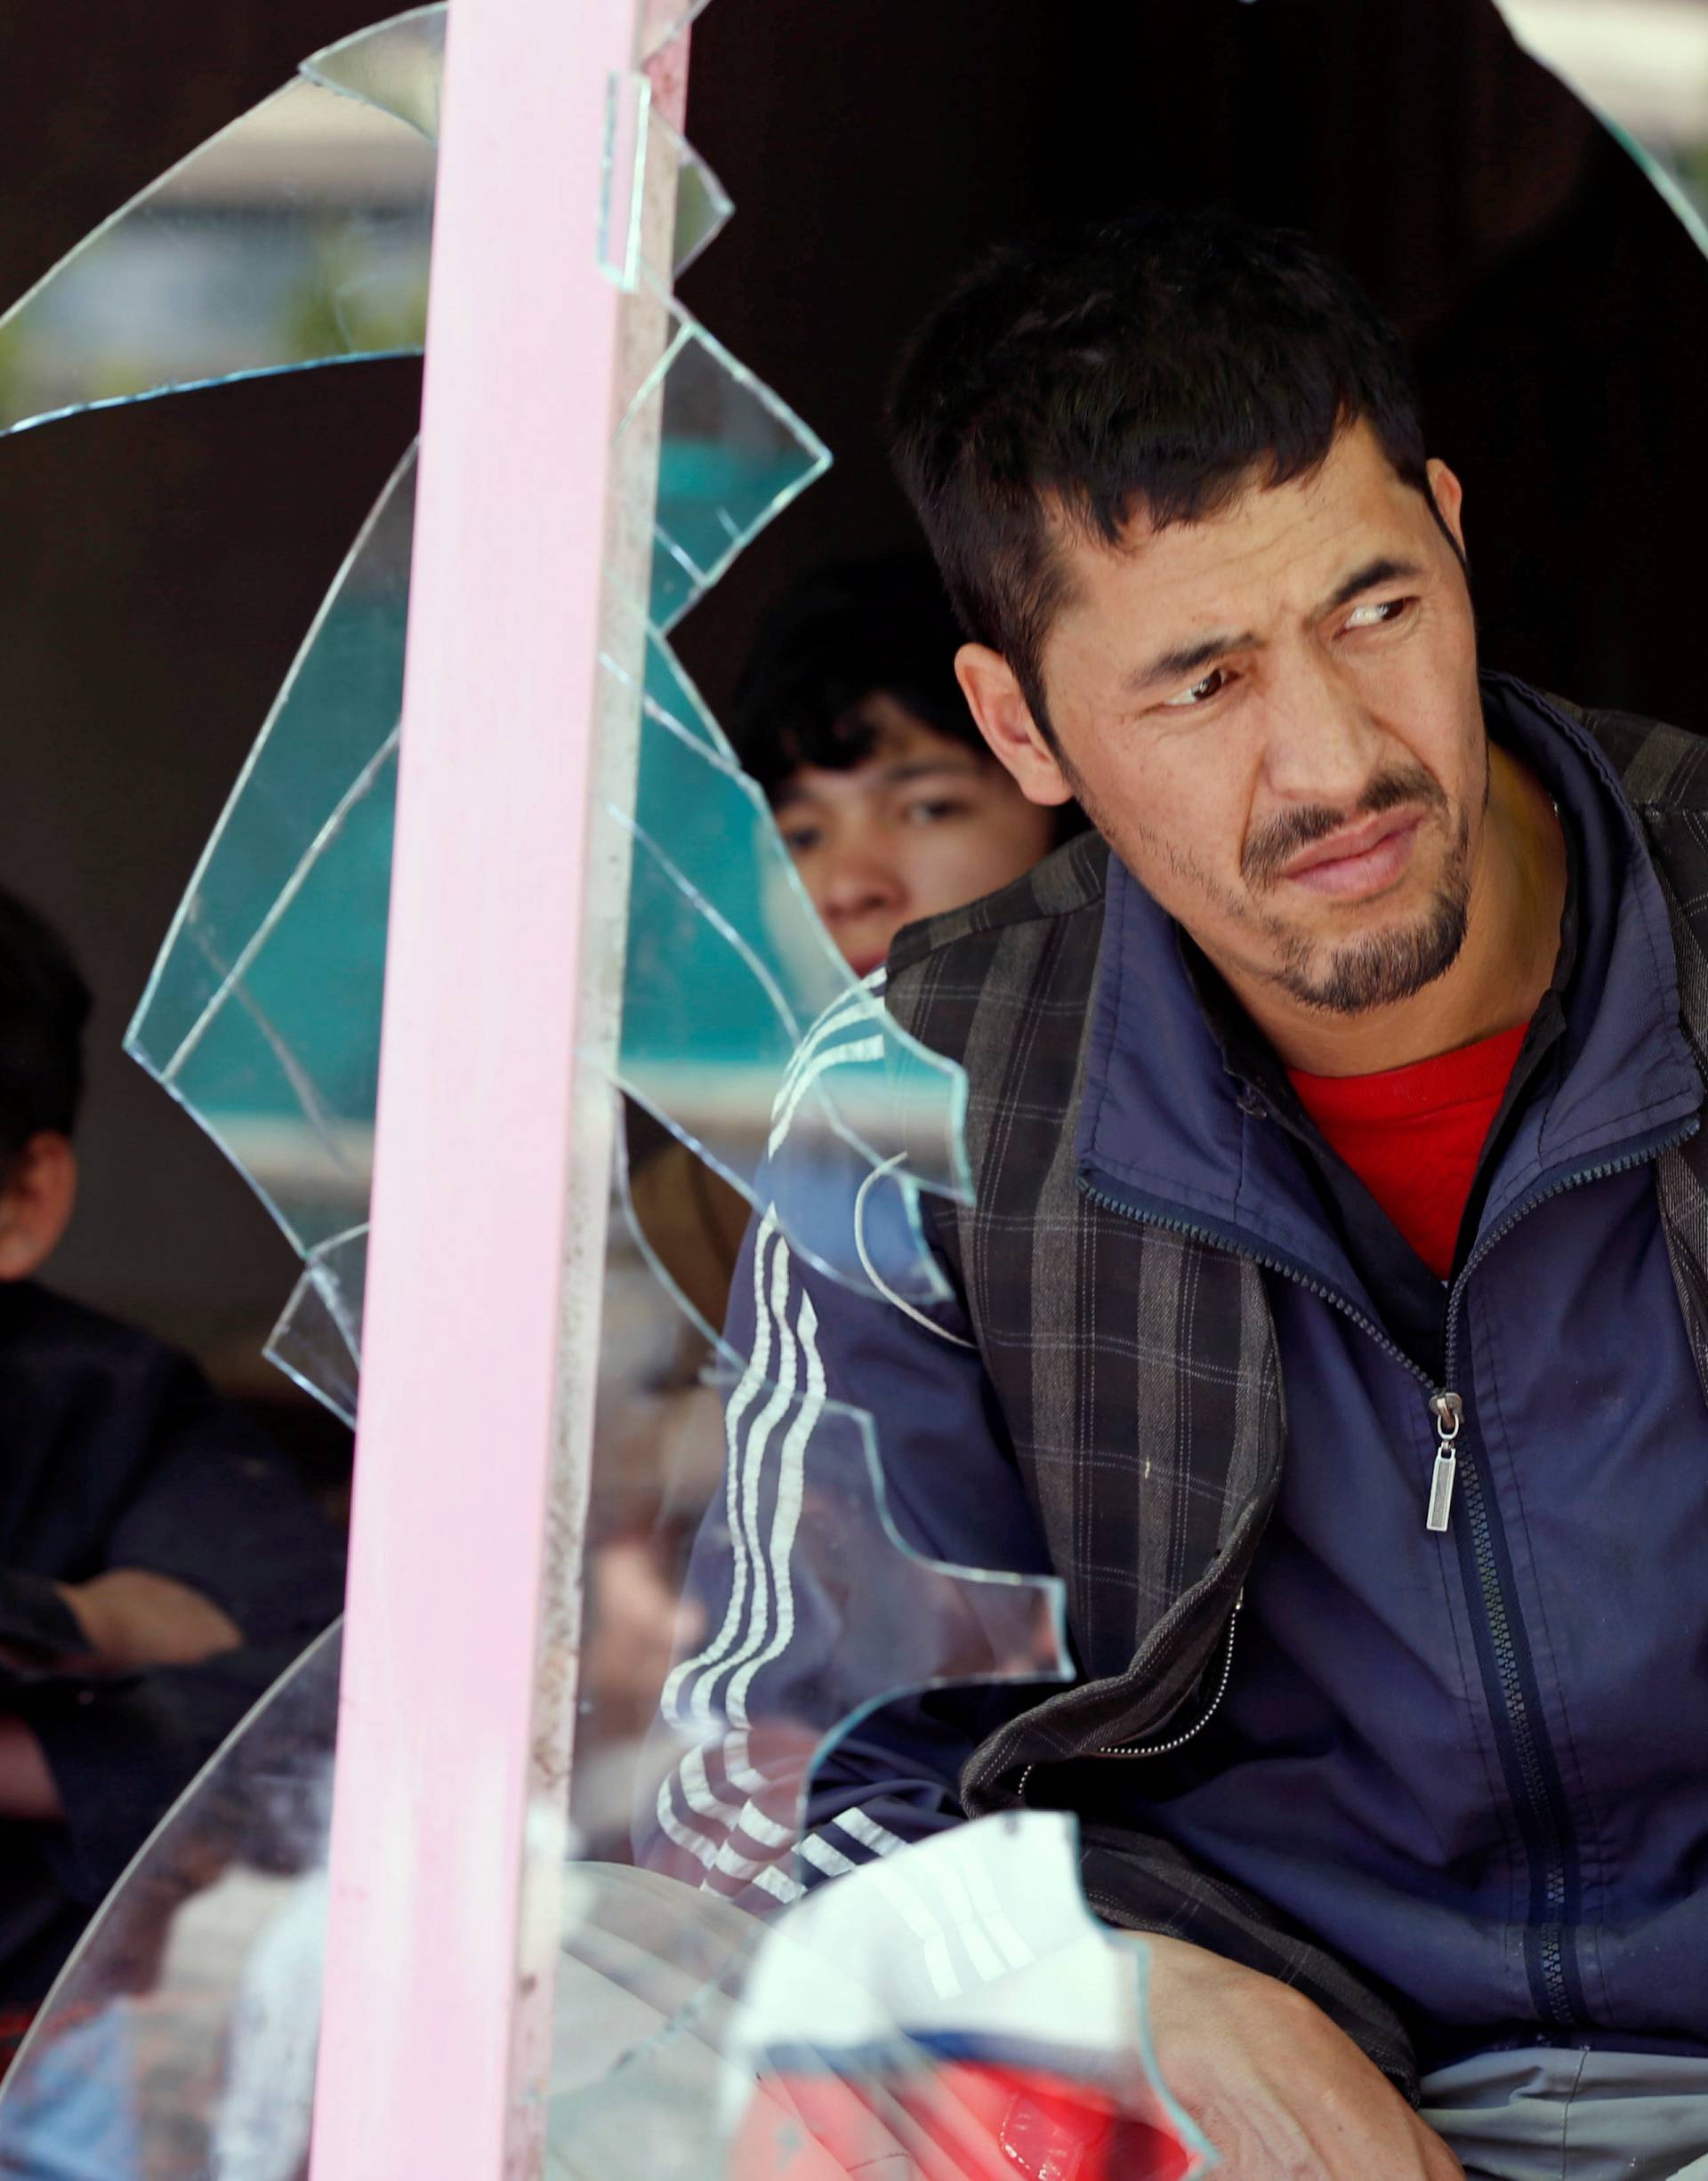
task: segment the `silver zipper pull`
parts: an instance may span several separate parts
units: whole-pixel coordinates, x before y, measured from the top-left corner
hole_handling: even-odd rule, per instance
[[[1447,1390],[1432,1395],[1428,1407],[1438,1429],[1438,1441],[1433,1469],[1426,1518],[1428,1531],[1443,1533],[1448,1529],[1456,1470],[1455,1444],[1463,1421],[1463,1405],[1460,1396]]]

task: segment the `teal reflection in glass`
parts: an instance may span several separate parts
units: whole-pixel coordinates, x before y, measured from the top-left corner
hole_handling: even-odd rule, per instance
[[[678,305],[673,305],[670,344],[618,425],[617,439],[633,431],[657,431],[663,439],[649,616],[656,628],[667,632],[721,575],[750,541],[830,464],[830,453],[804,423]]]
[[[680,133],[658,117],[655,110],[650,125],[660,136],[669,155],[673,156],[677,169],[677,197],[673,237],[673,277],[679,277],[714,239],[733,215],[734,205],[715,173]]]
[[[151,1073],[172,1080],[185,1046],[222,994],[305,860],[399,723],[415,500],[415,458],[413,448],[399,465],[365,524],[302,643],[193,878],[128,1033],[127,1048]],[[321,936],[320,958],[329,960],[350,942],[331,930]],[[368,939],[371,952],[383,954],[383,924]]]
[[[357,777],[195,1029],[158,1078],[239,1165],[297,1249],[304,1254],[359,1224],[366,1215],[370,1177],[384,949],[395,809],[396,736]]]
[[[360,1288],[384,970],[385,925],[415,478],[413,452],[399,468],[350,554],[301,650],[194,878],[131,1028],[126,1047],[212,1134],[250,1180],[309,1265],[269,1352],[342,1414],[352,1408],[360,1341]],[[645,837],[630,915],[630,1025],[624,1072],[669,1126],[749,1189],[796,1042],[818,1016],[852,994],[877,1059],[818,1076],[792,1117],[791,1152],[800,1180],[786,1213],[806,1255],[863,1286],[850,1207],[878,1159],[908,1153],[909,1180],[870,1200],[869,1243],[895,1292],[925,1298],[937,1287],[917,1235],[910,1180],[957,1188],[958,1075],[915,1052],[856,986],[804,898],[761,795],[735,767],[724,739],[664,640],[634,627],[618,650],[647,659],[638,814],[623,814]],[[748,500],[750,535],[764,511]]]

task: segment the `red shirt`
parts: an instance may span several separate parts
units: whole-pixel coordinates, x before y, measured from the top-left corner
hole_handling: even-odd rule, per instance
[[[1330,1146],[1347,1163],[1419,1256],[1443,1281],[1449,1276],[1460,1226],[1484,1144],[1503,1097],[1528,1026],[1521,1026],[1466,1047],[1411,1066],[1361,1076],[1330,1077],[1288,1070],[1296,1094]]]

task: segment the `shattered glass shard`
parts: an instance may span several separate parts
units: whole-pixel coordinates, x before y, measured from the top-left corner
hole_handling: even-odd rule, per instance
[[[366,1217],[370,1179],[381,998],[395,803],[397,742],[395,732],[359,774],[235,960],[217,994],[158,1077],[242,1170],[300,1253],[348,1232]]]
[[[299,72],[311,80],[367,103],[408,124],[433,143],[439,139],[447,9],[442,4],[415,9],[375,25],[320,50],[301,64]]]
[[[613,585],[608,628],[610,641],[600,655],[600,668],[649,711],[665,719],[677,733],[689,736],[724,761],[734,763],[733,748],[667,640],[649,624],[641,607]]]
[[[368,1193],[415,476],[414,450],[399,464],[351,548],[295,658],[188,889],[125,1037],[125,1049],[220,1142],[310,1265],[274,1337],[275,1361],[342,1415],[353,1411],[360,1331],[360,1278]]]
[[[126,1049],[192,1112],[246,1173],[300,1251],[328,1247],[365,1219],[385,944],[385,915],[415,478],[414,453],[400,464],[356,542],[301,648],[189,888],[128,1034]],[[905,1152],[906,1179],[868,1193],[860,1238],[891,1292],[927,1301],[940,1284],[919,1235],[914,1185],[963,1191],[958,1074],[914,1046],[852,978],[810,906],[762,795],[744,774],[665,641],[642,630],[646,674],[636,812],[607,814],[640,842],[631,906],[623,1081],[739,1187],[750,1191],[785,1082],[802,1090],[788,1112],[777,1194],[791,1237],[811,1261],[871,1292],[857,1245],[853,1208],[874,1166]],[[318,1259],[275,1338],[278,1362],[342,1413],[352,1405],[361,1314],[349,1300],[346,1250]],[[841,1011],[841,1031],[803,1082],[789,1074],[796,1048],[816,1019]],[[316,1316],[326,1294],[342,1303],[342,1339],[327,1342]]]
[[[303,61],[298,77],[220,133],[114,213],[0,317],[0,435],[93,407],[335,362],[421,352],[423,337],[447,11],[437,5],[410,11],[330,45]],[[708,245],[733,207],[714,173],[673,128],[654,114],[639,157],[673,161],[678,169],[672,268],[678,273]]]
[[[619,253],[642,319],[668,316],[665,352],[619,426],[616,474],[641,475],[663,446],[659,495],[627,511],[657,551],[625,589],[632,643],[612,640],[607,669],[640,723],[636,800],[600,814],[634,856],[619,1075],[675,1133],[764,1203],[753,1276],[774,1284],[793,1252],[858,1290],[916,1310],[943,1291],[919,1218],[920,1187],[965,1193],[963,1074],[908,1040],[841,961],[810,906],[761,791],[742,774],[663,634],[830,459],[815,435],[677,304],[637,243],[661,171],[675,190],[674,265],[707,245],[731,209],[715,177],[638,93]],[[800,1893],[792,1861],[811,1764],[893,1694],[958,1683],[1069,1679],[1061,1584],[1056,1579],[939,1564],[909,1547],[892,1517],[871,1416],[827,1398],[808,1305],[788,1313],[768,1356],[742,1360],[726,1420],[697,1365],[671,1447],[658,1345],[684,1348],[675,1295],[616,1247],[603,1266],[592,1505],[563,1566],[587,1602],[571,1813],[585,1857],[602,1791],[624,1836],[637,1785],[685,1877],[733,1879],[776,1903]],[[415,474],[412,455],[374,511],[304,642],[190,888],[126,1042],[244,1171],[305,1262],[269,1353],[345,1417],[357,1398]],[[301,77],[118,213],[0,324],[15,398],[0,431],[88,405],[420,344],[444,16],[427,8],[316,54]],[[234,1741],[173,1814],[94,1929],[0,2109],[0,2136],[40,2154],[77,2085],[145,2147],[167,2130],[186,2181],[286,2181],[305,2147],[321,1957],[326,1783],[338,1672],[334,1637]],[[697,2024],[744,1940],[667,1912],[663,1980]],[[155,281],[165,266],[208,275],[206,317],[184,312],[175,349],[144,311],[141,350],[117,344],[113,284]],[[595,1864],[604,1910],[571,1885],[567,1953],[585,1960],[597,1932],[646,1945]],[[141,1995],[124,1983],[138,1936],[176,1949]],[[291,312],[280,307],[282,246],[320,253]],[[699,11],[684,0],[657,0],[643,48],[654,52]],[[647,1731],[676,1631],[689,1651],[665,1692],[671,1732]],[[1013,2164],[1045,2140],[1028,2110],[1003,2140]],[[135,2072],[144,2043],[177,2070],[170,2096]],[[268,1819],[275,1846],[258,1889],[249,1831]],[[586,2078],[586,2016],[566,2044]],[[538,1831],[555,1839],[564,1814],[556,1792]],[[82,310],[95,329],[81,351],[68,334]],[[711,1500],[688,1586],[688,1538]],[[188,2009],[173,1977],[181,1964],[198,1982]],[[703,2115],[685,2150],[713,2143]]]
[[[882,1702],[902,1692],[954,1683],[1071,1679],[1060,1580],[946,1565],[918,1554],[895,1527],[871,1416],[827,1397],[810,1298],[792,1289],[789,1245],[769,1212],[758,1227],[750,1270],[760,1322],[772,1330],[745,1364],[726,1406],[724,1489],[697,1537],[685,1589],[703,1623],[697,1648],[673,1669],[662,1694],[661,1716],[676,1748],[655,1800],[656,1837],[646,1859],[787,1903],[801,1891],[787,1856],[802,1834],[806,1785],[820,1758]]]
[[[652,149],[651,132],[652,85],[645,74],[633,70],[612,73],[607,89],[600,202],[598,261],[602,272],[625,292],[633,292],[639,285],[642,229],[648,198],[649,162]]]
[[[652,687],[681,692],[685,680],[674,661],[649,669],[634,817],[611,809],[606,820],[632,828],[634,849],[619,1068],[621,1084],[748,1196],[762,1163],[794,1246],[831,1275],[867,1293],[886,1289],[917,1300],[941,1295],[941,1278],[917,1228],[917,1187],[963,1196],[969,1184],[961,1129],[965,1082],[960,1071],[912,1041],[846,967],[809,902],[761,789],[726,755],[653,699]],[[876,1187],[884,1169],[899,1169],[892,1187]]]
[[[368,1233],[366,1223],[314,1249],[264,1351],[268,1359],[353,1429],[356,1423]]]
[[[96,229],[0,318],[0,432],[164,392],[365,357],[419,353],[423,338],[436,151],[416,130],[386,112],[303,78],[286,85],[189,156]]]
[[[656,523],[657,544],[647,616],[657,630],[666,632],[720,576],[747,543],[829,465],[830,453],[793,411],[740,364],[679,304],[672,303],[670,343],[617,427],[616,443],[628,432],[663,432]]]
[[[1602,120],[1644,171],[1703,248],[1708,251],[1708,7],[1684,0],[1496,0],[1517,41],[1566,83]]]
[[[241,1170],[310,1267],[275,1338],[279,1364],[342,1413],[353,1406],[360,1327],[361,1230],[367,1209],[415,468],[414,452],[400,464],[354,544],[299,653],[197,869],[126,1036],[126,1049],[210,1132]]]
[[[394,472],[350,548],[301,646],[193,877],[126,1035],[126,1048],[151,1074],[167,1079],[245,954],[359,778],[397,731],[400,712],[416,466],[413,447]],[[383,934],[373,934],[369,944],[383,948]]]
[[[787,2145],[812,2144],[826,2156],[805,2171],[927,2173],[959,2181],[1192,2181],[1213,2154],[1200,2131],[1167,2093],[1149,2048],[1144,1943],[1098,1925],[1079,1886],[1077,1827],[1067,1815],[1030,1812],[962,1824],[906,1851],[851,1869],[768,1931],[745,1981],[728,2045],[730,2080],[721,2107],[732,2140],[728,2170],[745,2175],[792,2170]]]
[[[656,2181],[786,2181],[786,2166],[739,2174],[729,2166],[716,2120],[727,2094],[745,1978],[768,1927],[736,1907],[699,1895],[688,1903],[681,1887],[644,1871],[596,1864],[571,1869],[559,1966],[546,2148],[547,2181],[611,2181],[611,2176],[642,2175]]]
[[[715,173],[692,146],[658,114],[655,106],[651,125],[677,162],[677,197],[673,243],[673,275],[677,278],[702,254],[734,214],[734,205]]]
[[[285,1674],[176,1802],[84,1935],[0,2088],[0,2172],[10,2181],[67,2181],[74,2174],[162,2177],[162,2181],[292,2181],[306,2146],[314,2077],[332,1767],[342,1645],[335,1623]]]
[[[1072,1822],[1058,1815],[1034,1813],[960,1827],[900,1859],[882,1858],[815,1895],[790,1918],[761,1923],[703,1895],[691,1916],[645,1872],[596,1867],[574,1873],[559,1977],[546,2169],[558,2181],[605,2181],[612,2173],[644,2172],[650,2181],[803,2181],[855,2173],[933,2181],[1193,2181],[1208,2165],[1211,2147],[1162,2082],[1150,2047],[1146,1943],[1097,1925],[1078,1892]]]
[[[650,259],[644,267],[655,294],[661,293],[716,237],[733,213],[734,205],[709,165],[657,110],[649,77],[639,70],[612,76],[608,90],[599,224],[599,262],[605,273],[627,292],[639,287],[645,254],[644,233],[658,225],[644,217],[644,207],[662,200],[672,205],[669,266]]]

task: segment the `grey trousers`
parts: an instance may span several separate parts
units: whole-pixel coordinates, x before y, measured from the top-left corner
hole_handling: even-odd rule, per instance
[[[1535,2048],[1478,2056],[1438,2071],[1423,2080],[1422,2117],[1448,2143],[1463,2163],[1468,2181],[1708,2181],[1708,2060],[1612,2052],[1586,2053]]]

